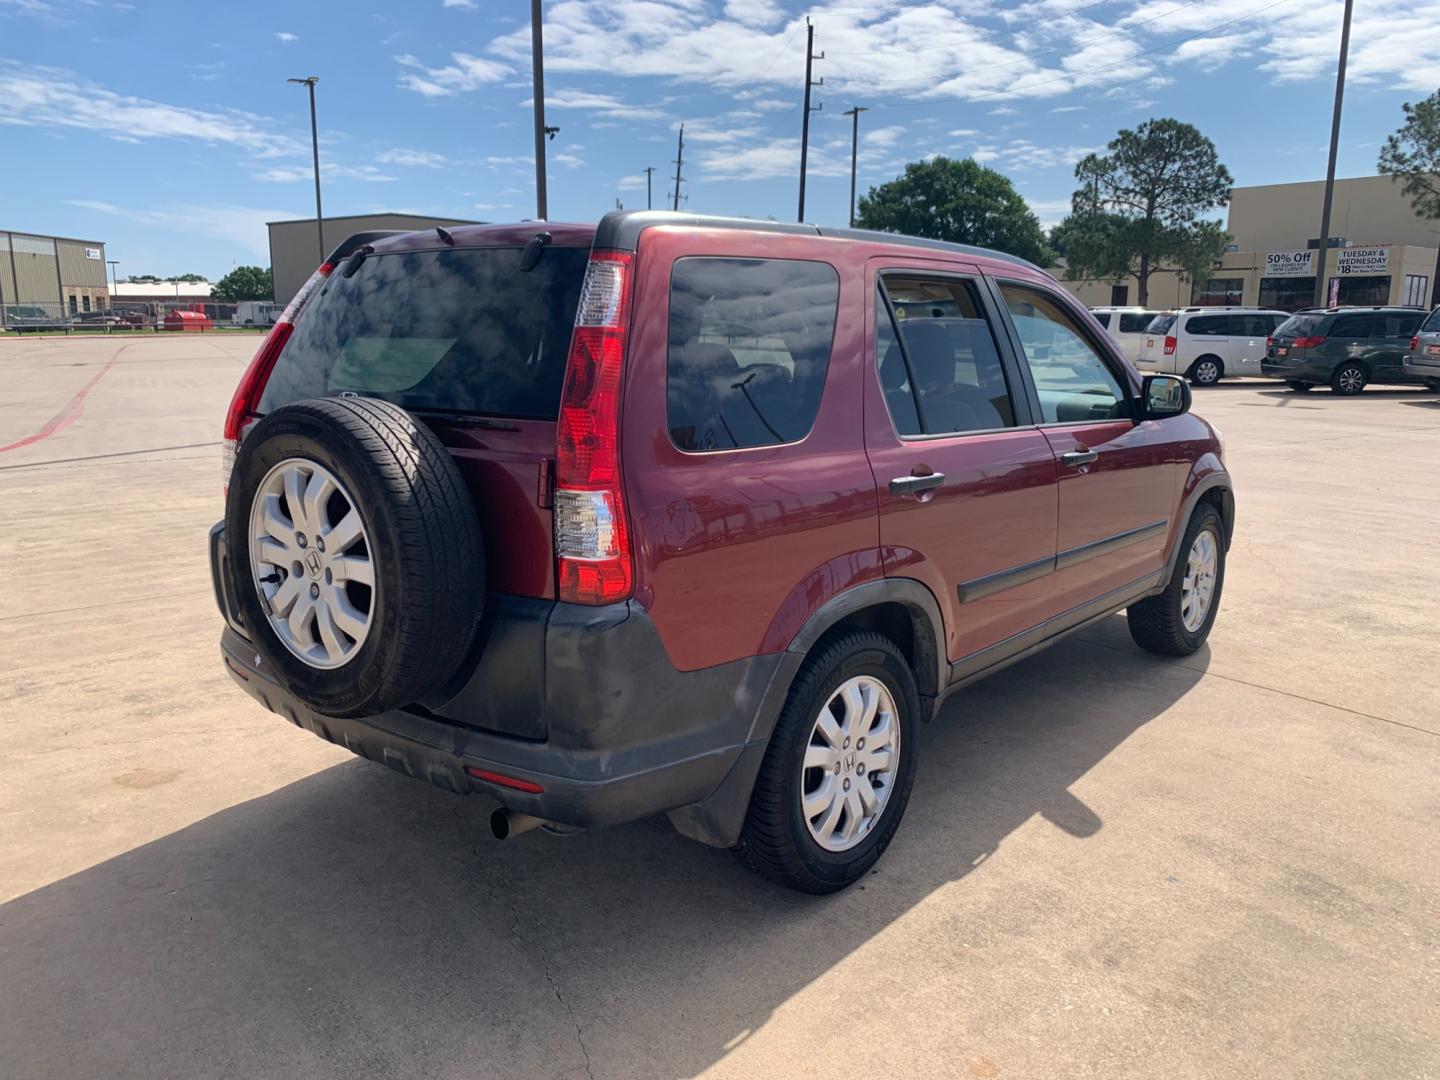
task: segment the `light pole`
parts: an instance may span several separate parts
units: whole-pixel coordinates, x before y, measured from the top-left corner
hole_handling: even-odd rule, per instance
[[[111,268],[112,282],[112,295],[109,307],[113,309],[115,300],[118,299],[118,273],[116,269],[118,262],[117,260],[107,260],[107,265]]]
[[[1328,305],[1326,268],[1329,243],[1329,232],[1342,108],[1345,76],[1353,6],[1353,0],[1345,0],[1337,75],[1332,127],[1317,259],[1316,283],[1314,306],[1320,308]]]
[[[857,167],[858,132],[858,117],[860,112],[869,111],[867,107],[856,106],[841,115],[852,116],[852,145],[849,210],[849,226],[853,228],[855,223],[856,175]]]
[[[543,221],[548,219],[548,208],[545,155],[545,141],[548,130],[545,123],[544,102],[542,7],[541,0],[531,0],[532,35],[532,67],[536,185],[537,219]]]
[[[319,253],[319,261],[323,263],[326,253],[323,236],[323,219],[321,207],[321,193],[320,168],[318,154],[318,132],[316,116],[315,86],[318,81],[318,76],[310,76],[303,78],[288,78],[287,83],[304,85],[308,88],[312,136],[312,148],[316,203],[317,237]]]

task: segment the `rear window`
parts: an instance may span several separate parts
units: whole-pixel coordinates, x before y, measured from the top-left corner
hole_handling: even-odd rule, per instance
[[[838,308],[839,276],[830,264],[792,260],[690,257],[677,260],[672,273],[668,336],[667,387],[668,423],[673,444],[685,451],[715,451],[795,442],[807,435],[816,417],[827,371]]]
[[[1175,313],[1157,315],[1151,320],[1146,328],[1145,332],[1149,334],[1158,335],[1166,334],[1174,324],[1177,318]]]
[[[1320,328],[1321,324],[1328,316],[1321,314],[1301,314],[1292,316],[1282,322],[1274,332],[1275,336],[1295,337],[1312,335]]]
[[[1436,308],[1425,320],[1420,329],[1427,332],[1440,330],[1440,308]]]
[[[375,255],[365,260],[353,276],[345,278],[343,262],[304,311],[266,387],[259,409],[262,413],[300,399],[348,392],[383,398],[403,407],[545,419],[555,419],[588,249],[552,247],[528,273],[519,269],[521,248],[463,248]]]

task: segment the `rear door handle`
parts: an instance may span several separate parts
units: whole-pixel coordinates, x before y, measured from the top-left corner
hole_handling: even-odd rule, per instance
[[[1098,452],[1091,450],[1066,452],[1062,456],[1062,461],[1066,466],[1075,467],[1081,466],[1095,462],[1098,458]]]
[[[894,495],[912,494],[941,486],[946,481],[943,473],[934,472],[921,476],[905,476],[892,479],[889,483],[889,491]]]

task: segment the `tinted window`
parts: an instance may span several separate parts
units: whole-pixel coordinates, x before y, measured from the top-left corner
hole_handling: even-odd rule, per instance
[[[1119,330],[1123,333],[1143,333],[1151,323],[1153,316],[1149,313],[1122,313],[1119,317]]]
[[[338,269],[305,310],[265,389],[261,412],[301,399],[351,392],[383,398],[403,406],[555,419],[588,250],[551,247],[530,272],[519,271],[520,249],[455,248],[446,250],[373,255],[348,279]]]
[[[1080,422],[1129,417],[1128,395],[1099,353],[1088,343],[1075,320],[1060,302],[1040,290],[1007,283],[1000,287],[1022,346],[1039,397],[1043,422]]]
[[[885,399],[895,430],[901,435],[922,435],[914,393],[909,380],[907,365],[883,294],[877,287],[875,311],[878,373]]]
[[[1440,308],[1436,308],[1425,320],[1422,325],[1421,329],[1428,332],[1440,330]]]
[[[1153,335],[1162,335],[1167,333],[1173,326],[1178,316],[1172,313],[1168,313],[1155,316],[1146,327],[1146,332]]]
[[[1316,333],[1327,316],[1319,314],[1304,314],[1292,316],[1282,321],[1275,331],[1275,336],[1295,337],[1300,336],[1308,336]]]
[[[825,381],[837,313],[839,276],[829,264],[804,261],[693,257],[677,260],[672,273],[668,341],[667,386],[668,421],[673,444],[685,451],[711,451],[780,444],[803,439],[814,423]]]
[[[1226,336],[1231,334],[1229,316],[1218,315],[1214,316],[1192,316],[1185,325],[1185,333],[1194,336]]]
[[[1377,325],[1375,329],[1376,336],[1393,337],[1409,337],[1416,333],[1423,316],[1422,313],[1396,312],[1382,312],[1373,316]]]
[[[1372,336],[1372,316],[1368,314],[1359,314],[1340,315],[1335,318],[1327,333],[1329,337],[1341,338],[1360,339]]]
[[[1115,317],[1115,313],[1106,311],[1096,311],[1091,308],[1091,312],[1102,327],[1106,328],[1107,330],[1111,328],[1111,320]]]
[[[908,419],[908,412],[900,401],[902,394],[917,400],[921,430],[927,434],[947,434],[1013,426],[1015,422],[1009,390],[993,334],[972,281],[887,275],[882,286],[891,301],[898,327],[902,371],[894,370],[895,353],[888,349],[877,356],[883,386],[899,433],[908,434],[900,425]],[[901,373],[907,380],[902,386],[894,382]]]

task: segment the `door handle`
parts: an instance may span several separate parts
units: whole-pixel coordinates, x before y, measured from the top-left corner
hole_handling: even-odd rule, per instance
[[[889,491],[894,495],[912,494],[938,487],[944,483],[945,477],[944,473],[933,472],[922,476],[905,476],[892,479],[889,483]]]
[[[1098,452],[1091,450],[1082,450],[1063,453],[1061,460],[1066,466],[1077,467],[1095,462],[1098,458]]]

